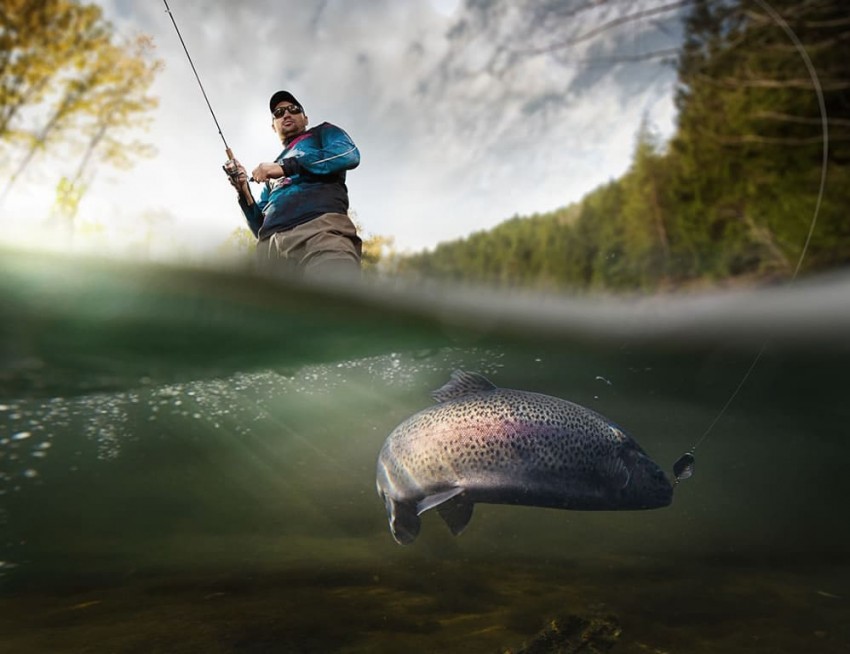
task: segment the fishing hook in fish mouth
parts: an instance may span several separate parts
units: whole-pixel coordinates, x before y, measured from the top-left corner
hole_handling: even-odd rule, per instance
[[[692,452],[688,451],[679,458],[673,465],[674,485],[678,485],[679,482],[689,478],[694,474],[695,458]]]

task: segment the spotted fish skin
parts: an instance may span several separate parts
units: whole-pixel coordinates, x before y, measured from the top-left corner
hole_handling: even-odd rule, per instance
[[[410,544],[419,533],[421,513],[435,507],[455,535],[467,526],[475,503],[511,504],[581,510],[629,510],[658,508],[671,504],[673,487],[666,475],[629,435],[602,415],[572,402],[539,393],[499,388],[477,373],[455,371],[447,384],[432,394],[439,403],[418,413],[398,425],[385,441],[378,459],[376,482],[379,496],[384,500],[392,535],[400,544]]]

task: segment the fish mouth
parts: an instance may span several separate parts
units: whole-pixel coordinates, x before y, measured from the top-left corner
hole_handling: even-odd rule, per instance
[[[615,491],[615,500],[616,508],[631,510],[639,510],[661,508],[671,504],[673,496],[673,485],[665,472],[646,454],[642,451],[637,449],[627,449],[620,453],[625,468],[629,471],[629,476],[625,485]]]
[[[635,501],[631,508],[639,509],[651,509],[662,508],[668,506],[672,503],[673,495],[673,486],[666,474],[659,469],[655,474],[642,485],[640,487],[634,498]]]

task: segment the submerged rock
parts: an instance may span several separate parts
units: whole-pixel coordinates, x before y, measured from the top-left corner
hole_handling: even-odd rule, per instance
[[[511,650],[505,650],[504,654],[571,654],[581,652],[581,654],[595,654],[609,651],[613,648],[622,632],[619,622],[613,615],[567,615],[550,620],[544,629],[539,632],[531,641],[515,652]]]

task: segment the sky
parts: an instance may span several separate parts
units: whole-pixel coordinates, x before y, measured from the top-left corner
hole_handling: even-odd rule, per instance
[[[452,0],[247,0],[240,2],[169,0],[171,8],[229,146],[248,169],[275,158],[282,148],[272,129],[267,100],[276,89],[288,89],[302,102],[312,126],[327,121],[346,129],[361,151],[361,165],[347,175],[351,203],[365,236],[392,236],[400,252],[415,252],[492,227],[513,216],[550,211],[567,205],[628,169],[638,127],[645,116],[663,138],[674,130],[675,65],[640,55],[678,46],[682,24],[674,13],[617,24],[618,15],[665,4],[659,0],[618,1]],[[156,147],[156,156],[139,160],[129,172],[101,166],[80,207],[80,219],[102,225],[116,248],[152,226],[159,244],[179,243],[183,252],[212,253],[244,220],[221,166],[226,159],[223,145],[163,3],[152,0],[101,0],[104,11],[121,36],[149,33],[165,66],[151,90],[161,100],[149,128],[137,136]],[[48,174],[63,168],[46,157],[9,197],[2,215],[29,218],[6,225],[0,238],[45,242],[38,225],[49,209],[56,180]]]

